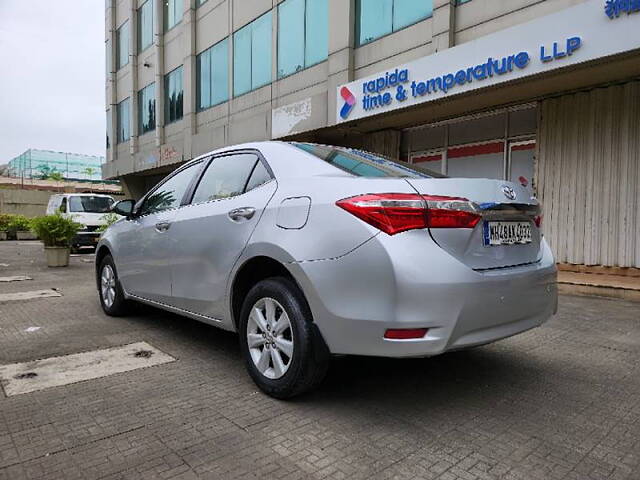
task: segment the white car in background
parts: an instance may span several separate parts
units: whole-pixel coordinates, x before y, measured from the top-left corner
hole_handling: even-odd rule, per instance
[[[101,194],[84,194],[72,193],[70,194],[56,194],[51,196],[48,203],[46,214],[49,215],[59,212],[64,216],[68,218],[72,218],[74,221],[83,225],[83,229],[75,236],[71,243],[71,247],[72,251],[76,251],[83,247],[88,247],[95,248],[100,238],[100,227],[106,225],[106,220],[105,215],[109,213],[114,203],[113,197]]]

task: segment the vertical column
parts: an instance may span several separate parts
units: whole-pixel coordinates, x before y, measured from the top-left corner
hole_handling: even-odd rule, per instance
[[[109,113],[107,119],[107,128],[110,133],[110,149],[107,151],[106,160],[111,163],[117,159],[117,101],[116,78],[115,72],[116,66],[116,21],[114,0],[109,0],[106,2],[105,23],[107,42],[108,47],[106,53],[107,57],[106,68],[106,104]]]
[[[185,3],[185,10],[183,16],[183,30],[185,51],[185,55],[183,63],[183,119],[184,124],[183,134],[184,142],[183,159],[192,159],[192,138],[196,133],[196,58],[195,54],[196,50],[196,11],[195,0],[187,0]]]
[[[455,40],[455,13],[456,11],[455,0],[433,0],[433,35],[434,53],[454,46]]]
[[[132,155],[136,153],[138,149],[139,123],[138,119],[139,115],[138,102],[138,80],[137,43],[138,33],[137,10],[137,0],[130,0],[129,29],[129,63],[128,67],[130,72],[131,80],[130,106],[131,110],[130,119],[131,136],[130,143],[130,152]]]
[[[347,83],[354,79],[354,56],[355,34],[355,0],[329,0],[329,53],[328,64],[329,68],[328,77],[328,114],[327,125],[336,125],[337,99],[337,86]]]
[[[154,45],[156,62],[155,67],[155,86],[156,116],[155,143],[158,148],[164,143],[165,110],[164,105],[164,0],[153,0],[154,4],[155,21],[154,22]]]

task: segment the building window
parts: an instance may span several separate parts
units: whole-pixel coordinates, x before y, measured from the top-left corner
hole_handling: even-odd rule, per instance
[[[165,32],[172,28],[180,22],[182,18],[183,12],[183,0],[164,0],[164,26]]]
[[[165,125],[179,120],[183,117],[183,68],[180,66],[165,76]]]
[[[197,8],[204,4],[208,0],[196,0],[196,8]]]
[[[461,5],[462,4],[467,3],[472,0],[457,0],[457,5]]]
[[[271,11],[236,32],[233,37],[234,49],[233,67],[234,71],[233,90],[234,96],[238,96],[265,85],[271,82],[272,34],[272,16]]]
[[[110,132],[111,121],[110,116],[110,111],[108,108],[106,111],[106,149],[108,149],[111,147],[111,143],[110,138],[111,137]]]
[[[105,43],[105,66],[106,70],[107,78],[108,79],[111,72],[111,54],[110,43],[108,39],[107,39]]]
[[[138,134],[140,135],[154,130],[156,125],[155,90],[155,83],[152,83],[147,86],[138,92]]]
[[[228,100],[228,38],[197,55],[197,102],[198,110],[203,110],[210,107],[224,102]]]
[[[127,20],[116,30],[116,64],[118,70],[123,67],[129,63],[129,25]]]
[[[432,15],[433,5],[432,0],[357,0],[357,40],[359,45],[363,45],[383,36],[399,30],[416,23]]]
[[[328,0],[287,0],[279,5],[278,10],[278,77],[281,78],[292,74],[323,61],[328,57]]]
[[[137,14],[138,26],[138,39],[137,44],[138,52],[141,52],[153,44],[154,9],[153,8],[154,0],[147,0],[138,10]]]
[[[130,138],[130,104],[129,97],[117,104],[117,143],[127,142]]]

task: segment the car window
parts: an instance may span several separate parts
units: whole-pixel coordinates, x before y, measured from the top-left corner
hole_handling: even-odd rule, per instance
[[[113,204],[113,199],[109,197],[93,196],[73,196],[69,198],[69,211],[79,213],[105,213],[109,212]]]
[[[257,162],[245,189],[245,191],[249,191],[271,180],[271,176],[269,172],[261,160]]]
[[[291,145],[309,153],[343,171],[359,177],[391,177],[414,178],[441,178],[443,175],[415,165],[411,165],[357,149],[293,142]]]
[[[66,197],[64,197],[59,208],[60,212],[65,213],[67,212],[67,201]]]
[[[142,215],[161,211],[180,206],[182,199],[199,167],[201,166],[201,161],[190,166],[171,177],[152,192],[144,201],[139,213]]]
[[[232,197],[244,193],[250,176],[258,164],[262,165],[256,154],[250,153],[244,153],[221,156],[213,159],[203,176],[195,192],[192,203],[199,203],[219,199]],[[264,176],[261,180],[259,170],[255,178],[256,186],[264,182]]]

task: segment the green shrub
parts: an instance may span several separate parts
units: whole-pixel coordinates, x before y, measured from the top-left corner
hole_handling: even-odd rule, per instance
[[[8,231],[10,222],[13,218],[16,215],[10,214],[0,214],[0,231]]]
[[[7,231],[12,234],[19,231],[30,231],[30,220],[26,217],[22,215],[13,215],[9,221],[7,227]]]
[[[46,246],[53,246],[68,247],[71,241],[77,233],[82,227],[82,225],[73,221],[72,219],[66,218],[58,213],[39,217],[31,219],[31,229]]]
[[[100,226],[97,230],[97,231],[101,233],[107,230],[107,228],[116,222],[121,218],[120,216],[113,212],[111,212],[104,214],[101,218],[105,223],[106,224]]]

